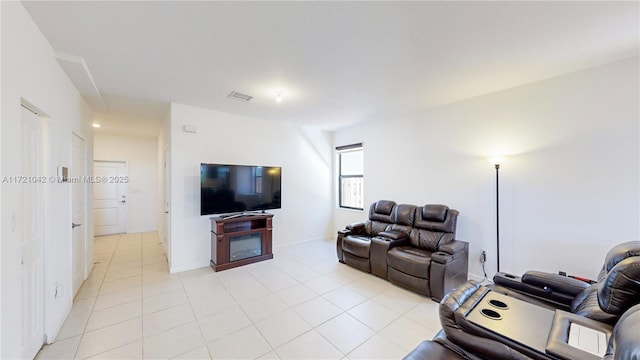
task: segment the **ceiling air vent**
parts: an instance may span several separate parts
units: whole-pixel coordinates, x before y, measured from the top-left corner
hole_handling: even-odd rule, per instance
[[[230,98],[236,99],[237,100],[246,102],[252,99],[254,97],[245,94],[234,91],[233,91],[227,96]]]

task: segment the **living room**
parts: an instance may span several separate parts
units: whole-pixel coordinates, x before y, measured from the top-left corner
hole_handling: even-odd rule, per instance
[[[260,74],[244,56],[248,50],[238,44],[227,71],[234,73],[239,63],[246,67],[237,84],[221,81],[225,93],[200,91],[210,79],[183,84],[200,92],[192,98],[163,98],[164,114],[156,122],[157,172],[152,174],[158,190],[148,207],[156,216],[157,237],[166,241],[167,273],[178,274],[210,266],[210,220],[199,212],[200,163],[282,166],[282,208],[274,211],[274,260],[304,242],[335,246],[336,231],[367,218],[367,206],[381,198],[414,205],[445,204],[460,211],[456,238],[469,242],[469,279],[483,280],[483,267],[478,260],[483,249],[487,252],[486,272],[490,279],[496,272],[496,182],[494,164],[487,161],[490,156],[505,156],[500,168],[500,270],[520,275],[527,270],[562,271],[595,279],[605,253],[617,243],[640,239],[640,135],[637,3],[548,3],[535,6],[492,3],[441,5],[440,11],[459,11],[471,25],[459,33],[443,33],[433,64],[449,63],[452,67],[429,69],[429,49],[399,57],[396,50],[429,41],[419,25],[423,4],[386,4],[371,12],[377,16],[390,9],[386,22],[367,24],[367,3],[354,10],[343,4],[315,4],[291,10],[308,15],[294,22],[299,26],[311,18],[349,21],[349,16],[363,11],[361,21],[349,29],[354,35],[335,47],[350,65],[339,68],[331,46],[319,41],[317,49],[296,56],[297,37],[282,54],[265,55],[265,69],[282,67],[298,58],[311,58],[307,72],[278,68],[282,86],[290,85],[281,103],[276,103],[271,73]],[[20,104],[39,111],[50,119],[47,175],[55,174],[59,166],[71,167],[71,133],[84,136],[87,156],[92,161],[94,140],[109,124],[94,130],[90,125],[102,115],[86,91],[72,80],[52,51],[62,51],[91,60],[90,53],[72,53],[82,42],[56,27],[55,4],[2,3],[2,175],[21,175],[21,156],[14,156],[21,147]],[[73,305],[71,230],[71,191],[59,183],[46,189],[45,288],[46,299],[45,334],[55,339]],[[21,328],[21,297],[22,289],[20,268],[23,218],[22,197],[19,185],[2,182],[2,358],[20,358],[20,333],[9,330]],[[362,142],[364,151],[364,212],[337,207],[336,147]],[[95,76],[97,91],[113,109],[115,97],[134,90],[103,89],[104,75]],[[313,90],[311,83],[294,83],[308,77],[320,85],[324,66],[332,67],[339,82]],[[130,62],[135,71],[161,78],[180,77],[170,73],[154,73],[144,63]],[[89,277],[94,263],[93,241],[86,240],[85,279]],[[504,22],[492,30],[472,37],[474,26],[503,18]],[[232,89],[254,95],[253,102],[243,103],[225,97]],[[111,66],[127,68],[129,63],[114,50]],[[86,188],[86,212],[92,215],[92,186]],[[93,218],[86,216],[86,238],[93,240]],[[399,91],[413,76],[425,85]],[[336,22],[324,41],[335,39],[343,22]],[[459,8],[476,5],[487,20]],[[94,62],[86,61],[89,73],[100,74]],[[170,218],[165,224],[164,203],[170,203]],[[204,106],[213,96],[222,106]],[[93,162],[87,161],[86,175],[93,175]],[[80,3],[87,15],[93,12],[89,3]],[[402,37],[415,28],[421,30],[413,37]],[[216,19],[224,18],[225,6],[221,5]],[[216,61],[224,65],[227,54],[219,54]],[[175,72],[192,65],[187,58]],[[269,46],[259,42],[255,47],[262,52]],[[531,30],[518,26],[519,21],[532,26]],[[166,179],[163,172],[165,162],[170,172]],[[84,31],[71,28],[78,38]],[[578,19],[563,27],[568,18]],[[148,57],[163,57],[154,51]],[[261,19],[251,12],[250,20]],[[400,20],[410,22],[403,29]]]

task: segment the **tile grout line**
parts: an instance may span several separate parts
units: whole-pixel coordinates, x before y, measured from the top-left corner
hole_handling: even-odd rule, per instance
[[[412,303],[414,299],[410,298],[409,301],[403,302],[402,311],[389,307],[389,299],[394,300],[395,295],[403,299],[403,293],[391,294],[392,296],[382,301],[374,298],[389,291],[394,288],[383,288],[380,292],[378,287],[373,284],[368,288],[362,288],[366,292],[361,292],[359,288],[349,286],[359,280],[347,281],[346,283],[338,282],[339,287],[325,292],[317,292],[306,285],[306,282],[323,277],[327,277],[332,274],[337,274],[339,268],[333,271],[325,272],[324,267],[320,265],[321,261],[328,261],[323,258],[316,262],[322,271],[309,267],[313,271],[317,272],[317,276],[303,281],[289,275],[296,270],[285,270],[272,263],[273,268],[279,270],[272,276],[283,275],[287,275],[294,280],[290,286],[274,291],[263,283],[257,275],[261,273],[259,268],[248,268],[243,271],[237,273],[241,275],[240,279],[235,279],[234,276],[229,277],[224,281],[218,279],[221,288],[215,292],[224,291],[233,301],[233,306],[239,308],[241,312],[249,321],[248,325],[210,341],[214,342],[252,326],[257,330],[263,340],[268,345],[270,350],[258,356],[263,356],[271,352],[279,358],[276,348],[270,343],[256,324],[286,311],[290,311],[302,320],[310,328],[300,333],[277,347],[280,348],[308,334],[313,330],[320,334],[323,339],[341,354],[343,358],[347,357],[372,338],[379,335],[402,350],[402,346],[381,333],[395,322],[403,318],[411,311],[420,305],[424,301],[419,301]],[[154,294],[150,298],[180,291],[186,298],[186,302],[155,311],[148,314],[144,313],[145,308],[144,301],[145,297],[143,292],[146,277],[153,276],[148,274],[151,272],[145,272],[145,267],[144,263],[146,254],[155,253],[154,247],[144,245],[151,239],[145,237],[144,233],[139,234],[139,246],[135,248],[140,250],[140,258],[139,265],[141,269],[140,283],[141,299],[141,315],[86,332],[90,320],[94,313],[100,310],[95,310],[97,299],[100,296],[108,275],[112,268],[118,252],[124,252],[124,256],[129,256],[125,251],[129,249],[121,248],[125,238],[121,235],[117,237],[116,243],[112,248],[111,253],[107,261],[107,265],[99,284],[97,295],[93,297],[89,313],[89,317],[84,325],[83,330],[73,356],[77,356],[85,334],[110,326],[134,319],[141,318],[142,324],[140,335],[141,349],[140,348],[142,358],[144,358],[144,342],[145,338],[144,325],[144,320],[146,316],[171,309],[181,306],[188,305],[207,351],[208,357],[213,358],[213,354],[210,349],[200,320],[220,312],[215,312],[200,319],[196,316],[194,305],[194,299],[187,294],[187,286],[186,277],[179,276],[175,279],[180,280],[180,284],[179,288]],[[351,318],[372,331],[372,335],[368,337],[361,342],[353,349],[347,353],[343,353],[330,339],[324,336],[322,332],[316,330],[320,327],[342,314],[346,314]],[[394,313],[393,320],[383,326],[377,331],[372,328],[348,312],[358,306],[368,301],[372,299],[372,303]],[[340,311],[329,318],[314,326],[295,309],[300,306],[317,299],[322,299],[336,308]],[[247,305],[259,301],[266,296],[273,296],[285,305],[284,310],[271,313],[266,318],[255,321],[249,314],[249,309]],[[362,296],[363,300],[356,303],[344,309],[325,297],[328,293],[344,288]],[[276,294],[297,285],[302,285],[302,289],[309,291],[314,295],[312,297],[294,305],[291,305]],[[232,286],[236,280],[243,281],[244,279],[254,281],[266,288],[265,294],[255,297],[255,293],[247,293],[237,290],[238,288]],[[97,356],[114,350],[118,348],[132,344],[139,340],[133,340],[91,356]],[[198,349],[202,345],[198,345],[193,348],[176,355],[172,355],[172,359]],[[185,325],[187,324],[180,324],[167,329],[163,329],[162,333]],[[290,254],[287,254],[286,265],[283,267],[288,268],[288,262],[293,261]],[[417,325],[429,328],[424,324],[416,321],[411,322]],[[164,281],[158,278],[147,285]],[[151,289],[153,293],[162,287]],[[251,300],[245,301],[239,301],[246,298]],[[245,287],[249,285],[244,284]],[[121,291],[129,290],[125,289]]]
[[[140,258],[141,278],[140,282],[141,282],[140,288],[141,294],[140,306],[141,308],[141,340],[140,338],[141,344],[141,359],[145,359],[144,346],[144,342],[145,344],[144,337],[145,339],[144,332],[144,276],[145,278],[144,271],[144,233],[142,233],[140,241]]]
[[[191,298],[188,295],[182,279],[180,276],[179,278],[183,293],[184,293],[187,300],[187,303],[192,314],[193,314],[196,325],[197,326],[203,341],[208,354],[209,354],[210,359],[213,359],[212,355],[209,349],[208,344],[204,335],[204,333],[196,315],[191,302]],[[189,350],[181,354],[174,356],[174,358],[181,355],[185,354],[198,348],[199,347],[195,347],[195,348]]]
[[[74,353],[74,359],[78,357],[78,352],[82,343],[83,338],[86,333],[86,328],[91,318],[91,315],[95,306],[95,303],[104,283],[104,277],[106,277],[106,273],[110,267],[117,247],[121,239],[121,235],[118,235],[118,238],[112,252],[110,257],[106,266],[105,274],[100,282],[100,286],[91,306],[91,311],[89,312],[89,316],[83,328],[82,334],[80,334],[80,338],[78,344]],[[94,240],[95,243],[95,237]],[[95,271],[95,266],[94,269]]]

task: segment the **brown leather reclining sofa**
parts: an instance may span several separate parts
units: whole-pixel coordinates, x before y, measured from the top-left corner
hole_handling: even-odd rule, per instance
[[[466,282],[468,273],[468,243],[455,239],[458,211],[443,205],[427,205],[419,207],[414,205],[400,204],[387,200],[380,200],[370,206],[368,219],[364,222],[347,225],[343,230],[338,231],[337,244],[338,261],[386,279],[393,283],[439,301],[450,290]]]
[[[482,286],[472,282],[465,283],[446,295],[440,304],[440,319],[443,330],[431,341],[425,341],[404,358],[408,360],[467,359],[507,360],[524,359],[555,360],[627,360],[640,359],[640,240],[618,244],[608,252],[597,283],[577,285],[576,280],[551,274],[527,272],[522,278],[512,276],[506,279],[501,272],[494,279],[495,285]],[[606,334],[606,341],[597,345],[605,357],[568,344],[572,323]]]

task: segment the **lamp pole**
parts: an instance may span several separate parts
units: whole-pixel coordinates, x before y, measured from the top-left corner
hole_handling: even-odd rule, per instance
[[[495,165],[496,175],[496,244],[497,266],[497,272],[500,272],[500,241],[499,232],[500,234],[499,227],[499,172],[500,164],[496,163]]]

